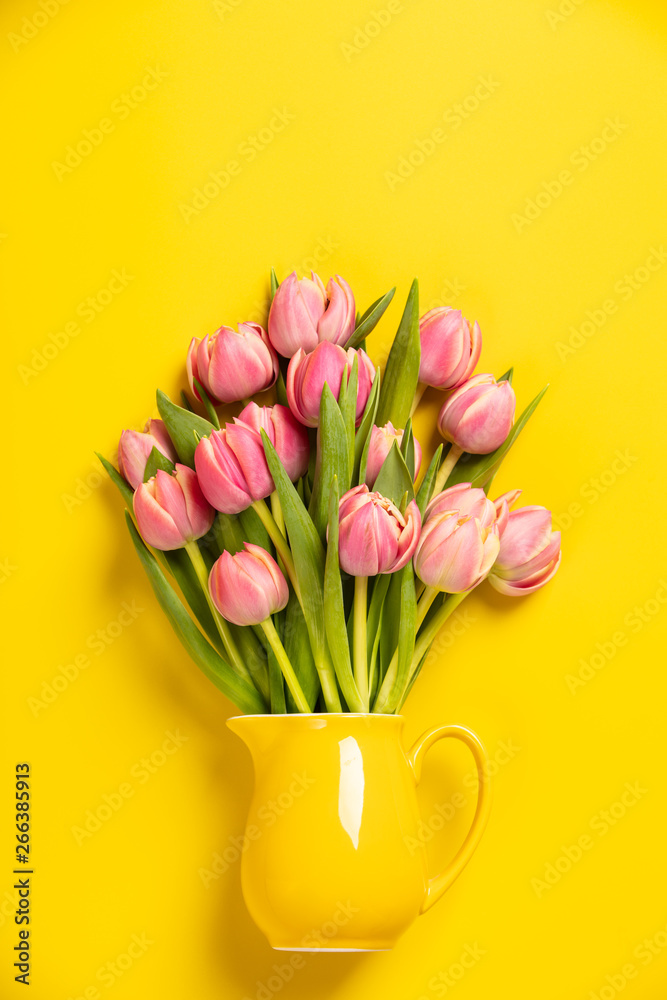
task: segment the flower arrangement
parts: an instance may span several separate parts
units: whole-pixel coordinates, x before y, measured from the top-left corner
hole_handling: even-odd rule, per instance
[[[255,323],[240,323],[191,342],[185,363],[191,392],[180,407],[158,390],[159,419],[150,420],[143,433],[125,429],[119,442],[118,469],[99,456],[126,501],[129,532],[161,606],[191,658],[243,713],[399,712],[440,628],[461,601],[485,580],[505,595],[531,594],[553,577],[560,562],[560,533],[552,531],[550,511],[538,506],[514,508],[520,489],[491,500],[487,495],[499,466],[544,394],[544,388],[516,421],[511,369],[497,380],[488,373],[474,374],[483,345],[479,326],[448,306],[431,310],[418,319],[418,284],[414,281],[383,373],[366,353],[366,342],[395,294],[393,289],[358,316],[351,287],[338,275],[324,285],[317,275],[299,279],[294,272],[279,284],[273,271],[267,330]],[[444,393],[437,426],[444,441],[423,470],[422,450],[412,431],[412,416],[427,385]],[[242,403],[241,411],[222,426],[216,407]],[[252,397],[273,388],[276,402],[260,406]]]

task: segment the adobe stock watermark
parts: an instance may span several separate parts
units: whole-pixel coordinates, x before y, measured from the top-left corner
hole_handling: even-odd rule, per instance
[[[213,0],[212,5],[214,11],[220,20],[224,21],[227,15],[232,13],[243,4],[246,0]]]
[[[207,888],[239,860],[252,843],[260,839],[264,832],[274,826],[287,811],[316,783],[305,771],[300,773],[293,772],[289,786],[274,799],[270,799],[259,808],[257,812],[261,825],[248,824],[243,834],[236,836],[230,835],[224,848],[219,852],[215,852],[212,858],[210,868],[199,867],[198,874],[205,888]]]
[[[429,301],[424,311],[429,311],[436,308],[441,308],[446,306],[450,306],[459,299],[460,296],[468,287],[457,278],[447,279],[443,284],[437,297]]]
[[[596,475],[591,477],[579,488],[579,496],[590,506],[595,504],[612,489],[617,482],[639,461],[638,457],[631,453],[630,448],[623,450],[617,449],[614,458],[606,468]],[[568,530],[574,522],[584,516],[586,508],[583,504],[576,500],[567,505],[566,511],[553,515],[552,520],[554,528],[563,532]]]
[[[580,835],[573,844],[561,845],[559,856],[552,862],[546,862],[541,878],[534,877],[530,880],[530,884],[537,897],[541,898],[558,884],[565,874],[569,873],[598,842],[608,834],[649,791],[641,785],[639,781],[626,782],[622,794],[608,807],[598,812],[589,820],[588,828],[591,832],[586,832]]]
[[[5,558],[0,559],[0,584],[7,582],[18,570],[18,566],[11,562],[9,558],[5,556]]]
[[[77,509],[100,487],[107,477],[95,469],[93,469],[84,476],[79,476],[75,481],[72,488],[72,492],[65,492],[61,493],[60,498],[68,514],[72,514]]]
[[[359,910],[351,901],[337,901],[332,917],[317,928],[313,928],[305,934],[300,943],[305,950],[314,951],[327,948],[333,940]],[[302,954],[296,953],[283,963],[273,963],[271,975],[264,980],[256,980],[254,996],[246,995],[242,1000],[272,1000],[294,977],[296,973],[307,966],[307,958]]]
[[[53,160],[51,166],[59,182],[74,172],[105,140],[107,136],[115,132],[118,123],[126,120],[135,109],[144,103],[149,96],[163,81],[169,74],[158,67],[147,67],[141,81],[114,99],[110,106],[110,116],[103,117],[92,127],[83,129],[79,138],[66,147],[63,161]]]
[[[186,224],[196,217],[231,184],[232,180],[240,175],[245,167],[254,161],[258,155],[267,149],[289,124],[296,120],[296,116],[283,106],[282,108],[273,108],[273,114],[270,120],[256,132],[246,137],[237,147],[237,158],[229,159],[219,170],[209,172],[208,177],[201,186],[193,189],[191,200],[179,203],[178,208]]]
[[[411,856],[420,852],[425,845],[454,818],[456,814],[468,804],[469,800],[464,792],[457,790],[445,801],[435,805],[433,813],[425,821],[420,818],[417,828],[417,836],[405,835],[403,839]],[[499,742],[495,754],[484,765],[484,776],[487,781],[498,773],[501,768],[512,760],[521,749],[513,743],[512,738]],[[479,781],[477,770],[466,773],[462,780],[463,787],[477,794]]]
[[[474,944],[466,943],[457,959],[445,969],[440,971],[429,979],[427,985],[428,992],[420,994],[417,1000],[432,1000],[432,997],[441,998],[447,995],[451,989],[457,985],[471,969],[475,967],[487,953],[486,949],[481,948],[476,941]]]
[[[457,638],[463,636],[478,619],[472,615],[468,608],[464,607],[457,610],[448,620],[444,627],[440,630],[430,648],[426,663],[432,656],[436,657],[453,646]]]
[[[618,117],[608,117],[605,121],[600,133],[587,144],[579,147],[572,152],[568,161],[575,171],[568,168],[560,170],[556,177],[543,181],[535,196],[526,199],[522,213],[512,213],[511,221],[517,233],[521,234],[539,218],[574,182],[578,174],[583,173],[609,149],[626,130],[630,126],[620,121]]]
[[[595,678],[615,657],[620,649],[625,648],[633,635],[640,632],[658,616],[667,604],[667,580],[661,579],[655,593],[641,604],[637,604],[625,616],[623,620],[624,628],[616,630],[606,639],[596,642],[594,651],[586,658],[579,658],[579,668],[574,674],[570,673],[566,674],[564,679],[569,691],[573,696]]]
[[[657,957],[661,957],[667,948],[667,926],[664,926],[649,937],[644,937],[633,950],[632,954],[636,962],[627,962],[616,972],[605,975],[603,985],[594,991],[589,991],[588,1000],[612,1000],[628,986],[630,982],[638,977],[643,969],[651,965]]]
[[[399,158],[393,170],[385,171],[384,178],[390,190],[395,191],[397,187],[413,176],[416,170],[423,166],[430,157],[434,155],[451,134],[460,128],[462,124],[476,113],[500,87],[500,82],[490,75],[479,76],[475,88],[460,101],[447,108],[442,115],[442,124],[434,127],[425,138],[415,140],[410,150]]]
[[[120,783],[117,789],[102,794],[100,803],[86,811],[81,825],[72,825],[71,830],[75,843],[80,847],[114,817],[128,800],[134,797],[138,787],[145,785],[190,738],[177,731],[166,731],[164,739],[159,747],[133,764],[128,772],[134,781],[125,781]]]
[[[572,324],[569,328],[569,336],[566,341],[556,341],[554,346],[559,359],[565,362],[586,344],[606,323],[610,316],[618,312],[620,304],[629,301],[651,278],[657,271],[661,270],[667,260],[667,253],[661,244],[659,247],[651,247],[648,255],[640,265],[614,282],[613,289],[615,295],[607,298],[595,308],[586,311],[586,318],[577,326]]]
[[[55,674],[48,680],[43,681],[38,697],[29,695],[26,702],[33,716],[37,717],[58,699],[96,660],[106,652],[145,609],[137,606],[136,601],[129,602],[123,601],[116,617],[87,636],[84,645],[86,651],[77,652],[69,662],[59,665]]]
[[[545,16],[550,27],[553,31],[561,24],[567,21],[587,0],[561,0],[556,9],[549,9],[545,12]]]
[[[126,268],[113,269],[107,282],[94,293],[81,300],[74,309],[74,313],[77,318],[67,322],[58,330],[49,334],[47,342],[39,348],[32,348],[30,363],[18,365],[17,370],[23,384],[27,385],[40,374],[82,333],[84,328],[92,323],[109,307],[134,279],[134,275],[128,274]]]
[[[16,32],[7,33],[7,39],[14,52],[18,52],[41,32],[70,0],[40,0],[35,10],[28,16],[23,17],[20,27]]]
[[[405,8],[401,0],[388,0],[386,6],[379,9],[374,9],[368,12],[368,20],[362,25],[356,27],[351,42],[341,41],[340,47],[346,61],[350,63],[354,57],[360,55],[394,20],[397,15],[403,12]]]
[[[149,937],[146,931],[133,933],[125,949],[97,969],[95,973],[96,982],[109,989],[125,976],[136,963],[140,959],[145,955],[149,948],[156,943]],[[70,994],[66,1000],[100,1000],[103,995],[98,986],[94,984],[90,984],[82,989]]]

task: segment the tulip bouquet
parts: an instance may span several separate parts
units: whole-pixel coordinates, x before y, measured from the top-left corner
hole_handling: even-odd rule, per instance
[[[530,594],[552,578],[560,562],[560,535],[552,531],[550,511],[534,505],[511,510],[521,493],[517,489],[492,500],[487,495],[498,467],[544,394],[543,389],[516,421],[511,369],[497,381],[490,373],[474,374],[481,352],[481,330],[453,308],[435,308],[419,318],[417,281],[413,284],[383,372],[375,367],[364,347],[394,295],[392,289],[359,317],[351,287],[338,275],[327,282],[291,274],[279,285],[273,272],[267,330],[254,322],[225,327],[189,345],[186,362],[190,391],[180,407],[158,390],[159,419],[150,420],[144,432],[122,431],[117,468],[99,456],[126,501],[129,531],[161,607],[192,659],[241,711],[249,713],[315,712],[395,713],[400,710],[440,628],[462,600],[486,579],[504,595]],[[437,425],[443,441],[423,471],[422,450],[412,431],[412,415],[427,385],[444,393]],[[239,412],[221,425],[218,408],[235,405]],[[271,390],[275,403],[260,406],[252,397]]]

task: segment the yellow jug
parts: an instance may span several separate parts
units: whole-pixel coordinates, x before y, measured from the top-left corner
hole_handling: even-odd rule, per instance
[[[249,912],[274,949],[296,951],[370,951],[390,949],[415,918],[439,899],[465,866],[478,844],[488,818],[490,803],[486,752],[478,737],[466,727],[440,726],[423,733],[408,752],[400,744],[404,718],[394,715],[333,713],[240,716],[229,719],[227,724],[247,745],[254,761],[255,785],[246,828],[245,848],[242,860],[242,890]],[[475,758],[479,779],[477,807],[468,836],[446,871],[434,877],[428,877],[425,850],[419,837],[419,816],[416,793],[423,756],[436,741],[450,736],[466,743]]]

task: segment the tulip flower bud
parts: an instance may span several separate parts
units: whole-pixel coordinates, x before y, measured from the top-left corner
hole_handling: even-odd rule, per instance
[[[205,535],[211,527],[216,513],[202,495],[195,472],[187,466],[176,464],[175,471],[170,474],[160,469],[148,482],[140,484],[134,495],[133,508],[139,531],[147,544],[164,551],[182,548],[188,543]]]
[[[276,380],[278,372],[278,359],[265,331],[258,323],[238,323],[238,333],[229,327],[223,326],[203,339],[193,338],[189,347],[186,365],[190,387],[196,398],[201,398],[195,386],[195,379],[201,384],[213,401],[221,403],[229,403],[249,397],[272,386]]]
[[[118,463],[120,472],[135,490],[143,481],[144,473],[147,461],[153,447],[157,448],[162,454],[173,462],[177,462],[177,456],[163,421],[156,419],[150,419],[146,425],[144,433],[131,430],[124,430],[121,435],[118,451]]]
[[[209,577],[209,589],[214,605],[223,617],[234,624],[241,626],[257,625],[265,621],[269,616],[285,607],[289,596],[288,585],[283,574],[272,556],[260,546],[245,542],[245,551],[240,551],[233,555],[228,551],[224,551],[214,564]]]
[[[417,504],[414,500],[409,503],[404,514],[388,499],[376,492],[370,492],[366,485],[362,484],[346,492],[341,498],[339,506],[339,559],[341,568],[348,574],[359,577],[366,577],[395,572],[405,566],[413,556],[419,538],[421,518]]]
[[[362,349],[356,350],[351,348],[345,351],[342,347],[323,341],[308,355],[300,348],[289,362],[286,380],[286,388],[289,407],[296,418],[305,426],[316,427],[319,422],[320,401],[325,381],[329,386],[334,396],[338,400],[343,372],[347,364],[348,378],[356,355],[358,359],[358,383],[356,409],[356,422],[357,426],[361,421],[375,375],[375,369],[368,355]]]
[[[294,481],[304,475],[308,468],[309,446],[307,432],[294,418],[287,407],[278,404],[272,407],[260,407],[252,401],[243,410],[239,416],[220,430],[213,431],[209,436],[200,440],[195,450],[195,466],[203,494],[216,509],[227,514],[237,513],[248,508],[254,501],[265,498],[274,491],[274,483],[267,464],[260,430],[265,430],[290,478]]]
[[[367,460],[365,481],[368,486],[372,488],[383,464],[388,455],[395,439],[400,449],[403,438],[403,430],[396,430],[393,425],[390,421],[382,427],[372,426]],[[417,438],[413,436],[414,444],[414,460],[415,464],[414,479],[418,475],[421,464],[422,450]]]
[[[481,332],[477,323],[472,324],[463,316],[461,311],[446,307],[440,307],[431,310],[421,317],[419,324],[421,351],[419,381],[427,385],[444,390],[451,390],[463,384],[472,374],[479,359],[482,343]]]
[[[463,593],[478,585],[489,572],[498,554],[500,542],[495,506],[485,495],[483,490],[471,487],[468,482],[451,487],[435,497],[427,507],[421,534],[414,559],[415,569],[420,579],[429,586],[447,593]]]
[[[356,317],[354,296],[348,284],[338,275],[329,279],[326,289],[318,275],[311,271],[312,278],[298,279],[295,270],[279,286],[274,296],[269,315],[268,325],[270,342],[280,355],[291,358],[299,348],[309,353],[321,342],[326,341],[336,344],[345,344],[354,330]]]
[[[512,428],[516,402],[514,391],[508,380],[497,382],[491,374],[478,374],[471,378],[453,392],[444,403],[438,418],[438,429],[444,438],[463,450],[475,454],[486,454],[492,452],[504,442]]]
[[[496,590],[508,596],[520,596],[532,593],[548,582],[557,571],[561,557],[560,545],[561,539],[560,531],[552,531],[551,511],[539,506],[526,506],[510,513],[507,523],[501,535],[499,553],[489,576],[489,581]]]
[[[481,488],[473,488],[470,483],[459,483],[443,491],[435,496],[428,505],[425,512],[425,521],[438,515],[447,512],[456,511],[462,516],[466,515],[476,518],[483,527],[488,527],[496,521],[500,511]]]

